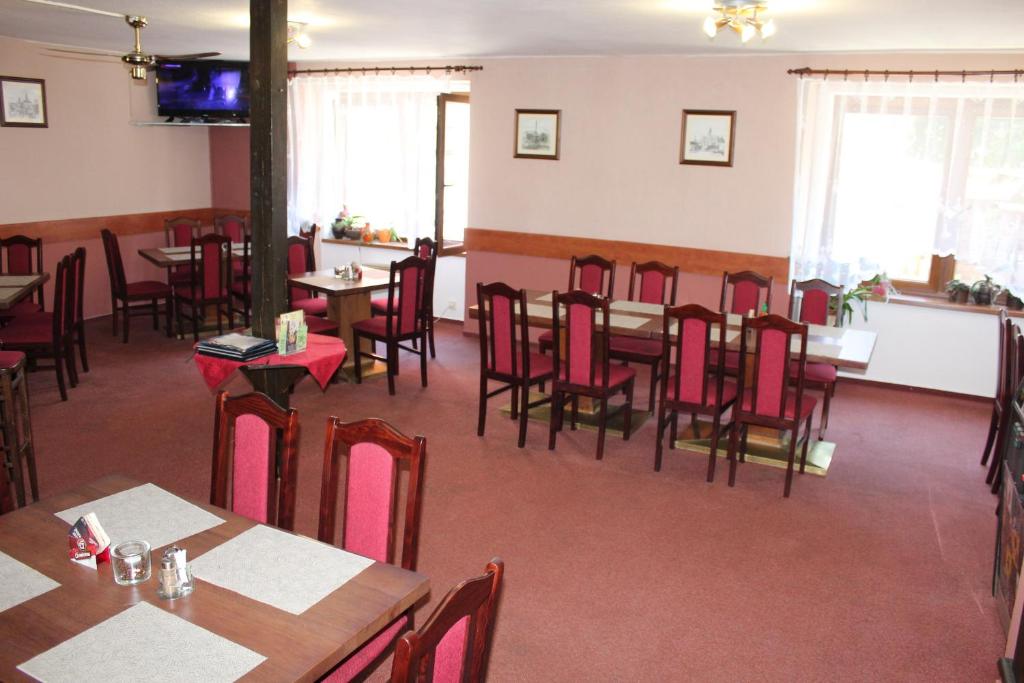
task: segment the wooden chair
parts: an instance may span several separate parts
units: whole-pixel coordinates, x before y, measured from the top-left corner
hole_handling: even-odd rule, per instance
[[[481,358],[478,428],[478,435],[483,437],[485,429],[487,400],[506,391],[511,391],[512,406],[511,417],[519,420],[518,447],[523,448],[525,444],[528,413],[531,408],[550,402],[550,396],[531,402],[529,398],[530,386],[552,379],[553,367],[550,357],[530,351],[525,289],[515,290],[502,282],[486,285],[477,282],[477,298],[480,315],[479,337]],[[501,382],[499,389],[488,392],[488,381]],[[522,408],[519,400],[521,394]]]
[[[250,257],[251,243],[251,237],[247,234],[242,238],[243,250],[243,256],[240,263],[234,262],[230,296],[232,304],[232,315],[236,312],[240,313],[244,321],[245,327],[249,327],[251,322],[251,277],[250,273],[251,261]],[[235,308],[235,302],[239,304]]]
[[[71,302],[75,300],[75,289],[70,256],[65,256],[58,264],[53,282],[53,312],[42,312],[17,316],[9,325],[0,329],[0,344],[6,350],[24,351],[30,359],[52,358],[55,362],[51,369],[55,369],[61,400],[66,401],[65,371],[68,366],[68,352],[73,352],[70,313]]]
[[[1017,326],[1008,321],[1009,333],[1007,340],[1007,353],[1009,357],[1009,371],[1006,397],[1001,410],[1001,417],[996,436],[994,449],[986,481],[990,484],[992,492],[996,493],[1000,490],[1002,481],[1001,468],[1005,455],[1006,443],[1010,436],[1014,422],[1014,398],[1017,389],[1024,381],[1024,337]]]
[[[234,244],[243,243],[244,238],[251,235],[251,230],[248,219],[245,217],[231,214],[214,217],[214,233],[229,237]]]
[[[660,397],[654,470],[661,471],[663,444],[666,430],[671,424],[669,448],[674,449],[678,431],[679,413],[690,414],[694,438],[701,438],[696,415],[711,415],[712,422],[707,481],[713,482],[720,436],[732,426],[731,421],[722,426],[723,415],[734,403],[737,396],[737,385],[724,379],[724,357],[719,353],[712,362],[712,338],[717,348],[724,348],[726,341],[726,315],[695,304],[666,308],[663,317],[663,363],[665,377],[660,384]],[[711,329],[717,325],[717,333]]]
[[[388,293],[388,308],[385,316],[358,321],[353,324],[354,367],[357,384],[362,382],[361,357],[365,355],[386,362],[389,394],[395,395],[394,377],[398,374],[399,348],[420,355],[421,386],[427,387],[426,292],[431,288],[429,260],[411,256],[402,261],[391,263]],[[379,356],[363,350],[361,343],[363,339],[386,344],[386,356]],[[415,340],[420,343],[415,347],[402,346],[401,342]]]
[[[593,295],[597,295],[610,299],[614,291],[614,281],[616,262],[607,260],[596,255],[577,258],[571,257],[568,291],[579,290]],[[542,355],[553,346],[553,336],[550,330],[541,333],[538,339],[538,350]]]
[[[807,326],[789,320],[781,316],[770,314],[756,318],[744,317],[742,322],[740,355],[742,359],[752,358],[752,368],[748,371],[746,361],[739,365],[739,399],[733,408],[733,428],[730,435],[729,452],[730,469],[728,486],[734,486],[737,462],[737,447],[740,446],[740,457],[745,459],[748,426],[752,425],[790,431],[788,461],[783,496],[789,498],[797,444],[803,443],[800,472],[804,473],[815,398],[803,396],[807,343]],[[799,353],[795,383],[791,375],[790,351],[795,336],[799,341]],[[805,423],[804,434],[800,437],[800,427]],[[791,384],[795,385],[795,390],[788,389]]]
[[[165,219],[164,224],[167,247],[189,247],[193,240],[201,236],[201,224],[199,220],[182,217]],[[181,265],[168,269],[168,284],[175,288],[179,287],[188,288],[191,281],[191,265]]]
[[[800,322],[825,326],[829,324],[830,309],[835,311],[834,325],[839,328],[842,323],[843,297],[844,287],[831,284],[821,279],[812,279],[799,282],[795,281],[791,284],[790,297],[790,319]],[[830,401],[834,394],[837,381],[837,367],[828,363],[808,362],[805,369],[805,386],[823,390],[823,401],[821,417],[819,423],[819,440],[823,440],[829,417]],[[791,369],[791,375],[796,376],[795,371]]]
[[[1012,378],[1012,361],[1010,349],[1013,332],[1013,325],[1005,309],[1001,309],[999,315],[997,365],[997,383],[992,408],[992,414],[988,433],[980,465],[986,465],[995,442],[995,438],[999,431],[1002,417],[1008,404],[1008,396],[1013,390],[1010,385]]]
[[[86,348],[84,309],[84,295],[86,260],[86,248],[79,247],[73,252],[71,261],[72,267],[72,276],[75,282],[75,290],[74,299],[71,303],[70,314],[70,319],[72,342],[77,344],[83,372],[89,372]],[[69,367],[71,367],[77,383],[77,369],[75,369],[74,351],[72,347],[69,351]]]
[[[117,237],[108,228],[101,231],[110,283],[112,314],[113,335],[117,336],[118,330],[119,303],[123,330],[123,342],[127,344],[129,336],[129,320],[132,315],[152,315],[154,329],[159,329],[159,301],[164,300],[166,317],[166,332],[168,337],[172,336],[172,289],[168,284],[156,281],[147,281],[127,282]],[[132,305],[135,301],[140,303]]]
[[[204,317],[207,307],[213,308],[217,321],[218,334],[223,334],[223,323],[222,316],[227,319],[229,328],[234,324],[231,306],[231,295],[230,240],[227,236],[211,233],[192,240],[190,256],[191,267],[189,288],[176,287],[174,294],[178,333],[183,334],[182,322],[183,308],[188,305],[194,341],[199,341],[199,320]]]
[[[752,271],[743,271],[734,273],[724,272],[722,281],[720,305],[719,310],[740,315],[746,315],[752,310],[755,316],[760,315],[762,311],[762,299],[767,306],[768,312],[771,312],[773,277],[766,277]]]
[[[339,545],[345,550],[412,571],[416,569],[423,475],[426,456],[426,441],[423,436],[406,437],[383,420],[372,418],[346,424],[336,417],[328,417],[324,454],[318,535],[320,542]],[[410,609],[401,615],[345,660],[322,680],[347,682],[362,673],[384,653],[400,632],[411,626],[412,613]],[[402,529],[397,528],[395,514],[404,499]],[[400,469],[407,470],[405,490],[399,493]],[[343,512],[339,541],[337,514],[339,506]],[[344,460],[344,484],[341,477]]]
[[[504,567],[503,561],[495,556],[487,565],[484,575],[463,581],[450,591],[419,630],[405,634],[398,641],[392,666],[391,683],[416,683],[420,681],[456,681],[481,682],[486,680],[486,673]]]
[[[7,467],[0,466],[0,515],[10,512],[16,509],[15,500],[11,490],[12,484]]]
[[[629,300],[660,305],[675,305],[678,282],[678,267],[671,267],[656,261],[651,261],[641,264],[633,263],[631,267],[629,289]],[[610,358],[627,364],[631,362],[647,365],[650,369],[649,411],[654,414],[657,391],[657,384],[662,358],[662,341],[626,335],[612,335],[610,339]]]
[[[288,271],[289,275],[297,275],[316,270],[315,258],[312,241],[308,238],[297,236],[292,236],[287,239],[287,249]],[[291,285],[288,290],[289,294],[289,310],[301,310],[307,315],[324,317],[327,313],[327,299],[308,289],[299,286]]]
[[[11,482],[14,486],[17,505],[22,506],[26,505],[25,474],[26,469],[32,503],[39,500],[33,433],[31,423],[26,364],[26,355],[19,351],[0,351],[0,431],[2,435],[0,450],[3,454],[0,470],[6,474],[9,469]]]
[[[320,226],[316,224],[312,224],[307,231],[300,227],[298,235],[304,238],[309,239],[311,243],[315,245],[316,234],[320,231]]]
[[[273,525],[286,530],[293,530],[296,499],[297,467],[298,411],[293,408],[282,408],[265,394],[255,392],[231,398],[226,391],[219,391],[216,400],[214,446],[213,450],[210,503],[262,523]],[[276,446],[279,442],[281,446],[279,453]]]
[[[5,274],[18,275],[36,274],[44,272],[43,265],[43,247],[41,238],[31,238],[20,234],[0,240],[0,247],[6,255]],[[5,312],[5,317],[18,314],[40,312],[45,310],[44,294],[42,286],[37,290],[36,301],[26,300],[18,303],[11,309]]]
[[[630,438],[635,370],[626,366],[609,364],[609,300],[580,291],[562,293],[552,292],[552,313],[554,346],[552,392],[551,396],[552,408],[549,433],[549,449],[554,450],[557,432],[562,428],[565,402],[572,401],[571,427],[575,430],[578,418],[578,401],[580,396],[596,399],[600,404],[598,440],[596,459],[602,459],[608,415],[608,397],[620,392],[625,395],[623,440]],[[565,308],[565,327],[563,336],[560,318],[560,308]],[[599,312],[601,316],[600,323],[596,320]]]
[[[434,324],[433,291],[434,280],[436,272],[437,250],[437,243],[429,237],[422,237],[415,240],[413,250],[413,254],[430,261],[429,272],[425,275],[429,275],[430,289],[424,292],[427,308],[427,333],[431,358],[435,358]],[[371,299],[371,315],[386,315],[388,299],[384,294]],[[396,302],[395,309],[400,308],[400,302]],[[414,338],[413,344],[414,348],[417,342]]]

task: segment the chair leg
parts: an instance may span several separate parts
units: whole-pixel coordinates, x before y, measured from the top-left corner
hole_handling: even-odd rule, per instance
[[[425,388],[428,386],[427,365],[427,336],[425,330],[421,336],[421,347],[419,351],[420,359],[421,381],[421,386]],[[397,346],[396,348],[396,356],[397,354]]]
[[[123,343],[128,343],[129,335],[129,330],[130,310],[128,301],[126,299],[124,302],[122,314],[122,337]]]
[[[655,408],[655,398],[657,387],[657,382],[659,375],[658,370],[661,363],[655,363],[651,365],[651,371],[649,391],[649,412],[653,415]]]
[[[78,383],[78,377],[74,351],[74,343],[73,338],[70,334],[66,339],[62,340],[64,358],[67,369],[67,375],[71,389],[77,387]]]
[[[521,388],[523,399],[519,414],[519,426],[518,447],[522,449],[525,445],[529,407],[529,380],[525,379]]]
[[[748,431],[749,425],[745,424],[744,423],[741,437],[739,458],[741,462],[745,462],[745,458],[747,451],[747,443]]]
[[[730,433],[728,454],[729,466],[728,486],[733,487],[735,483],[737,464],[737,459],[736,454],[741,426],[739,423],[734,423],[733,427]]]
[[[656,433],[656,447],[654,467],[655,472],[660,471],[662,463],[663,445],[667,423],[667,413],[665,405],[663,401],[659,406]]]
[[[59,392],[62,401],[67,401],[68,399],[65,383],[63,360],[62,355],[58,349],[55,349],[54,360]]]
[[[671,422],[671,427],[669,443],[669,449],[674,450],[676,446],[676,442],[678,439],[678,411],[673,410],[670,416]]]
[[[165,299],[165,307],[166,327],[167,325],[166,333],[168,338],[173,337],[172,319],[173,309],[173,297],[167,296]]]
[[[112,320],[112,336],[117,336],[118,332],[118,305],[117,298],[113,294],[111,298]]]
[[[487,378],[481,371],[480,382],[478,414],[478,428],[477,430],[478,436],[483,436],[485,431],[487,394]]]
[[[993,409],[988,434],[980,463],[982,466],[986,465],[992,448],[994,444],[995,437],[997,432],[999,420],[999,413],[998,408],[994,406]]]
[[[571,431],[576,431],[578,422],[579,396],[574,394],[572,398],[571,417]]]
[[[432,359],[436,358],[435,344],[434,331],[434,324],[432,312],[431,313],[431,317],[428,326],[428,340],[429,344],[430,356]]]
[[[624,407],[624,411],[623,440],[627,442],[630,438],[632,429],[632,418],[634,395],[634,390],[635,384],[633,378],[626,384],[626,403]]]
[[[608,398],[603,396],[600,400],[600,411],[598,437],[597,451],[596,460],[603,460],[603,454],[607,422]]]
[[[716,409],[713,418],[711,439],[709,457],[707,475],[707,482],[713,482],[715,472],[721,420],[721,412]]]
[[[389,395],[395,395],[395,376],[397,371],[398,357],[398,350],[396,344],[389,341],[386,345],[386,351],[388,370],[387,374]]]
[[[548,450],[554,450],[556,441],[556,435],[561,426],[562,414],[564,409],[563,398],[561,392],[553,391],[551,398],[551,414],[549,422],[549,437]]]
[[[822,412],[820,418],[818,440],[820,441],[824,440],[824,434],[828,424],[830,405],[830,398],[833,391],[834,383],[830,383],[825,386],[823,398]]]
[[[361,338],[358,332],[353,331],[353,351],[355,384],[361,384],[362,380],[361,346]]]
[[[158,298],[151,299],[152,312],[153,330],[159,330],[159,319]]]
[[[990,464],[989,470],[986,479],[986,484],[992,484],[992,489],[994,493],[1001,479],[999,473],[1003,459],[1004,446],[1010,420],[1010,412],[1005,407],[1002,412]]]
[[[511,385],[511,420],[517,420],[519,416],[519,385]],[[524,396],[524,402],[528,402],[528,399]]]
[[[77,331],[77,338],[80,356],[83,372],[87,373],[89,372],[89,368],[87,359],[84,323],[79,323],[79,328]]]
[[[23,375],[18,391],[20,402],[17,408],[17,412],[20,424],[20,431],[21,437],[27,445],[25,456],[27,462],[31,494],[34,502],[39,500],[33,433],[31,424],[30,405],[28,391],[27,376]]]
[[[793,473],[798,431],[799,431],[799,423],[794,425],[790,441],[788,454],[786,475],[784,487],[784,497],[788,498],[790,495]]]
[[[811,434],[812,433],[811,420],[812,414],[808,416],[805,428],[805,437],[803,445],[800,466],[799,473],[804,475]]]

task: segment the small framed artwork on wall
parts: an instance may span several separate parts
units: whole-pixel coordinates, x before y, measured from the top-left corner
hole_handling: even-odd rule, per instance
[[[734,135],[736,115],[735,111],[689,110],[683,110],[680,158],[680,164],[686,164],[720,166],[733,166]]]
[[[515,109],[515,125],[514,158],[558,160],[560,148],[560,110]]]
[[[48,127],[45,96],[45,85],[44,80],[18,77],[0,76],[0,125],[18,127]]]

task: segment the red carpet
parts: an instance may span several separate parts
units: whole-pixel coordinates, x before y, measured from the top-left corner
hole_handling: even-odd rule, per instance
[[[546,451],[546,426],[531,423],[526,450],[515,448],[515,426],[499,413],[500,397],[491,404],[486,438],[475,436],[478,346],[454,325],[437,327],[438,358],[429,364],[430,387],[421,390],[413,356],[404,356],[397,397],[389,398],[382,377],[357,386],[338,383],[322,393],[309,378],[303,381],[292,398],[302,425],[297,531],[315,535],[325,417],[334,413],[346,419],[383,416],[407,434],[424,434],[428,442],[419,565],[435,590],[419,621],[454,582],[481,571],[492,554],[506,560],[506,579],[490,668],[491,681],[769,680],[774,681],[993,681],[1004,638],[989,591],[996,502],[986,491],[978,462],[989,415],[987,404],[839,382],[828,437],[839,444],[828,478],[797,476],[791,500],[781,498],[784,472],[750,464],[741,466],[736,489],[726,487],[724,466],[713,484],[704,482],[705,458],[669,450],[662,473],[653,473],[654,423],[647,422],[627,444],[609,435],[604,462],[594,461],[595,432],[563,432],[555,452]],[[118,472],[200,500],[208,497],[214,401],[188,357],[191,343],[164,338],[136,319],[129,346],[111,338],[108,318],[89,323],[91,371],[61,404],[52,371],[31,376],[32,406],[42,494],[50,495],[80,481]],[[237,377],[228,387],[233,393],[249,391],[245,380]],[[638,382],[638,404],[647,401],[644,380]],[[372,679],[384,681],[389,662]]]

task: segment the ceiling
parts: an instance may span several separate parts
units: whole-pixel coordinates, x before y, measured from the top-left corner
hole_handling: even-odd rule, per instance
[[[744,46],[732,32],[723,32],[712,42],[699,29],[714,0],[344,0],[291,0],[290,18],[308,22],[313,45],[308,51],[290,47],[291,61],[380,60],[552,55],[711,54],[802,52],[1004,50],[1022,50],[1021,29],[1024,25],[1024,0],[988,0],[982,7],[967,0],[768,0],[770,13],[778,25],[778,34],[765,43],[756,38]],[[143,49],[156,54],[221,51],[228,58],[248,58],[248,1],[240,0],[68,0],[79,4],[120,13],[146,15],[150,23],[143,33]],[[17,0],[0,0],[0,35],[41,42],[124,52],[131,47],[131,30],[119,19]]]

